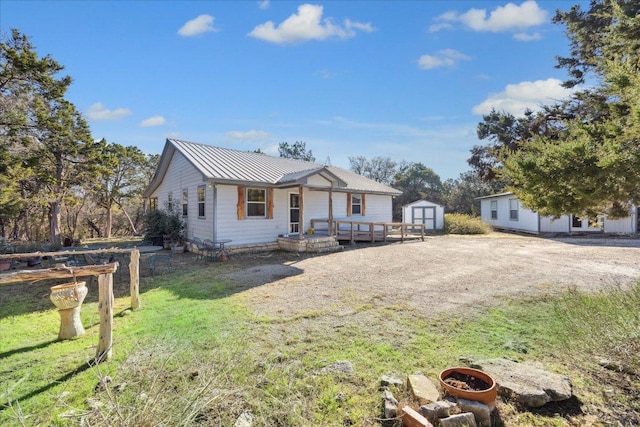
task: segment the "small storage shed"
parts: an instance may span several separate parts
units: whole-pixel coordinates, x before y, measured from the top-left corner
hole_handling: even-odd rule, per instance
[[[425,228],[425,232],[432,232],[444,230],[444,206],[425,200],[419,200],[403,206],[402,211],[402,223],[411,223],[424,224]]]

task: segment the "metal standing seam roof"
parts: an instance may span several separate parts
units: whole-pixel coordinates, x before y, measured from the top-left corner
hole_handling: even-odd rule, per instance
[[[358,191],[394,195],[398,195],[402,192],[342,168],[293,159],[270,156],[265,154],[225,148],[173,139],[167,139],[165,146],[156,175],[145,194],[153,191],[162,180],[164,172],[160,169],[168,167],[168,159],[162,158],[171,155],[174,149],[182,154],[197,169],[201,172],[206,179],[217,181],[251,182],[276,185],[281,183],[294,181],[298,178],[306,177],[325,170],[334,175],[346,185],[339,188],[344,191]]]
[[[475,200],[480,200],[484,199],[502,197],[512,195],[514,194],[511,192],[503,192],[501,193],[500,193],[489,195],[477,197],[476,196]]]

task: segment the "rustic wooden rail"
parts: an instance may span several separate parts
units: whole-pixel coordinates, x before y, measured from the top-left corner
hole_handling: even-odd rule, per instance
[[[130,275],[130,286],[131,308],[136,309],[141,306],[139,294],[139,269],[140,251],[136,248],[106,248],[102,249],[82,250],[70,250],[54,252],[12,253],[14,254],[0,254],[0,260],[5,259],[33,258],[38,257],[64,258],[68,256],[109,254],[116,253],[130,253],[129,273]],[[9,273],[5,276],[10,276],[15,273]],[[73,267],[75,271],[79,267]]]
[[[376,242],[381,240],[385,242],[390,238],[397,238],[398,234],[403,243],[405,239],[414,238],[419,238],[424,241],[424,224],[404,223],[370,222],[361,221],[339,220],[334,220],[331,222],[327,219],[310,219],[311,226],[314,230],[322,232],[324,230],[316,228],[318,224],[327,224],[327,231],[334,234],[338,240],[346,240],[351,242],[362,241]]]
[[[113,288],[113,275],[117,270],[119,266],[118,262],[81,266],[68,266],[61,264],[45,269],[19,270],[8,273],[0,274],[0,285],[15,282],[62,278],[66,279],[91,276],[98,276],[98,305],[100,316],[100,323],[99,340],[96,352],[96,362],[100,362],[110,359],[112,354],[113,310],[114,301]],[[62,258],[67,256],[84,255],[93,255],[111,253],[130,253],[130,261],[129,265],[131,308],[136,309],[141,306],[139,294],[139,271],[140,251],[136,248],[119,249],[115,248],[107,249],[81,250],[73,250],[54,252],[17,253],[0,255],[0,259],[12,259],[42,257]]]
[[[112,354],[113,314],[114,297],[113,292],[113,275],[117,270],[119,264],[116,262],[110,264],[73,267],[60,266],[52,268],[36,270],[22,270],[0,275],[0,284],[4,284],[25,281],[34,281],[38,280],[62,278],[75,280],[79,277],[98,276],[98,306],[100,318],[99,340],[96,352],[96,362],[99,363],[110,359]]]

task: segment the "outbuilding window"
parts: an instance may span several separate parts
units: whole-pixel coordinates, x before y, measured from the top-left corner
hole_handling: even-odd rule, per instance
[[[172,211],[173,209],[173,197],[172,192],[170,192],[168,193],[167,202],[167,207],[168,211]]]
[[[490,202],[491,218],[492,220],[496,220],[498,219],[497,200],[496,202],[495,200]]]
[[[517,221],[518,219],[519,201],[516,199],[509,199],[510,216],[510,220],[512,220]]]

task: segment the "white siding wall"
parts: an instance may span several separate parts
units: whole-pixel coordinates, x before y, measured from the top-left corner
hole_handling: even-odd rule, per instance
[[[208,236],[202,238],[211,238],[212,232],[213,192],[212,188],[206,187],[206,209],[206,219],[198,219],[197,192],[198,185],[203,185],[202,176],[180,153],[176,152],[171,161],[164,179],[151,197],[158,197],[158,209],[165,209],[168,195],[171,191],[173,198],[173,203],[182,208],[182,193],[185,188],[188,192],[188,215],[185,219],[185,236],[188,238],[201,235]]]
[[[483,199],[481,201],[481,217],[483,221],[492,226],[503,229],[528,232],[534,233],[538,233],[538,214],[524,207],[519,202],[518,216],[518,220],[510,220],[510,209],[509,200],[515,198],[513,195],[499,197]],[[498,215],[497,219],[491,219],[491,201],[497,201],[497,211]]]
[[[328,180],[319,175],[313,175],[309,177],[308,176],[307,183],[309,185],[314,185],[326,187],[330,186],[332,184]]]
[[[366,215],[362,217],[362,221],[373,222],[392,222],[392,197],[390,196],[367,194],[366,197]]]
[[[614,220],[605,218],[604,223],[604,232],[609,233],[637,233],[636,226],[637,222],[636,211],[635,207],[630,213],[629,217]]]
[[[555,220],[548,216],[540,216],[540,231],[544,233],[567,233],[570,231],[571,223],[571,219],[568,215],[564,215],[559,218]]]
[[[258,218],[247,218],[239,220],[237,214],[237,204],[238,200],[237,185],[217,185],[216,239],[231,239],[229,246],[258,243],[276,242],[278,235],[287,233],[287,209],[288,203],[286,190],[274,190],[274,219]]]
[[[309,228],[311,219],[325,219],[329,217],[328,205],[329,195],[328,191],[312,191],[308,189],[304,189],[304,222],[303,229],[305,233]],[[335,192],[333,195],[335,201]],[[327,180],[323,183],[327,184]]]

